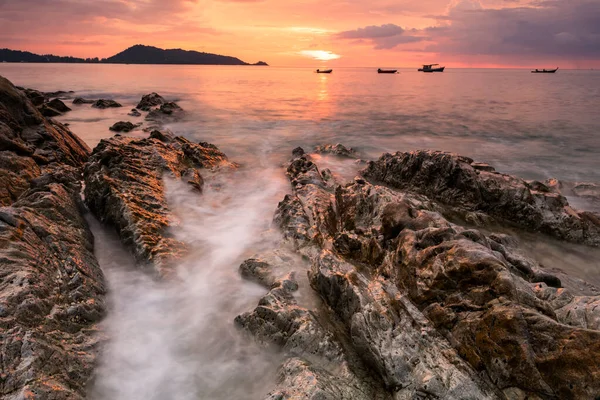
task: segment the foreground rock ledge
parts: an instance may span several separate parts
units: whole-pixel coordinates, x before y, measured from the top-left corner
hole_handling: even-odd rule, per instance
[[[509,399],[592,399],[600,392],[600,297],[580,295],[562,288],[559,280],[519,253],[515,239],[501,235],[488,235],[450,223],[434,209],[438,207],[424,196],[397,191],[357,178],[353,183],[333,188],[324,181],[318,168],[307,155],[297,152],[287,171],[294,190],[279,205],[275,220],[288,240],[313,261],[309,279],[313,287],[343,323],[353,345],[366,363],[377,372],[394,399],[425,398],[461,399],[504,398]],[[423,169],[439,170],[446,161],[433,158]],[[389,170],[379,181],[403,182]]]
[[[1,192],[0,223],[0,273],[3,277],[0,289],[0,396],[4,399],[84,399],[86,392],[86,385],[92,374],[97,355],[96,324],[105,313],[104,296],[105,292],[103,275],[93,253],[93,237],[82,215],[83,206],[80,199],[81,168],[90,153],[86,145],[61,124],[43,118],[27,98],[5,79],[0,77],[0,183]]]
[[[182,137],[175,137],[169,133],[153,131],[148,139],[139,139],[117,135],[109,139],[102,140],[94,150],[84,171],[85,191],[85,201],[89,208],[99,220],[115,227],[123,243],[132,249],[139,262],[153,265],[160,275],[167,274],[173,262],[181,258],[187,251],[186,245],[172,237],[168,230],[171,212],[166,201],[163,175],[186,181],[197,190],[201,192],[204,180],[200,174],[201,170],[230,164],[225,156],[216,146],[206,143],[195,144]]]

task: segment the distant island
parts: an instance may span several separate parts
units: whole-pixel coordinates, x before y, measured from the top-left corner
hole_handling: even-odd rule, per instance
[[[101,59],[97,58],[79,58],[67,56],[45,55],[40,55],[24,51],[5,49],[0,49],[0,62],[17,63],[15,62],[38,63],[96,63],[119,64],[175,64],[198,65],[246,65],[269,66],[266,62],[260,61],[254,64],[247,63],[235,57],[195,51],[191,51],[179,49],[161,49],[153,46],[135,45],[111,57]]]

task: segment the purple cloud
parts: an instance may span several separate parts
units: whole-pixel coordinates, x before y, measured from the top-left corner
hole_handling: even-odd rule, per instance
[[[424,40],[424,38],[419,36],[415,36],[407,33],[408,31],[397,25],[391,23],[378,26],[369,26],[352,30],[340,32],[333,36],[337,38],[342,39],[368,40],[372,43],[375,49],[391,49],[401,44],[418,42]],[[410,32],[413,33],[417,31],[411,30]]]
[[[436,42],[426,47],[426,51],[455,54],[474,55],[537,56],[557,57],[566,59],[581,58],[595,59],[600,57],[600,2],[596,0],[573,0],[571,1],[545,1],[536,3],[534,7],[526,7],[495,9],[488,9],[465,7],[466,2],[458,3],[443,19],[445,25],[440,28],[427,28],[425,33],[437,38]]]

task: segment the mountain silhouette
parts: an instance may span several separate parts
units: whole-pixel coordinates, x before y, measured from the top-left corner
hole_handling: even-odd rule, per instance
[[[56,63],[101,63],[124,64],[181,64],[204,65],[269,65],[261,61],[255,64],[249,64],[235,57],[195,51],[191,51],[179,49],[161,49],[153,46],[135,45],[111,57],[105,59],[93,58],[78,58],[69,56],[65,57],[52,55],[40,55],[28,52],[6,49],[0,49],[0,62]]]

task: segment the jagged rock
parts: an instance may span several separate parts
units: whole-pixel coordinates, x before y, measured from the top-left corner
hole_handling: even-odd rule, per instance
[[[428,196],[457,210],[481,212],[492,216],[500,221],[506,221],[531,231],[539,231],[563,240],[594,246],[600,246],[600,216],[589,212],[578,212],[570,207],[565,197],[552,191],[545,185],[539,182],[529,183],[519,178],[485,169],[475,168],[471,159],[453,154],[436,151],[415,151],[406,153],[385,154],[378,160],[369,164],[362,174],[371,181],[383,183],[397,189],[414,191]]]
[[[167,120],[171,120],[179,118],[184,112],[180,106],[173,102],[168,102],[163,104],[158,108],[151,110],[146,117],[146,120],[154,121],[159,122]]]
[[[600,365],[596,361],[600,356],[597,296],[570,295],[566,289],[547,286],[561,286],[561,281],[532,261],[515,252],[512,241],[501,235],[486,235],[474,229],[467,229],[451,223],[434,210],[436,206],[417,195],[391,190],[359,179],[333,190],[318,179],[318,167],[304,156],[297,156],[287,169],[294,192],[280,203],[274,220],[299,250],[313,261],[311,284],[345,324],[353,344],[399,399],[426,394],[434,398],[558,398],[565,399],[592,398],[600,392]],[[387,165],[370,165],[366,175],[412,188],[411,182],[428,182],[437,189],[431,196],[453,199],[475,184],[452,168],[439,170],[440,176],[431,176],[428,170],[438,170],[436,158],[420,165],[416,178],[391,172],[404,170],[389,158],[402,157],[399,153],[395,156],[384,156]],[[449,191],[444,175],[452,178],[457,192]],[[448,156],[453,163],[470,163],[448,155],[439,155],[442,159]],[[515,186],[507,185],[496,190],[506,189],[510,200]],[[463,204],[477,197],[467,192]]]
[[[86,104],[93,104],[97,102],[98,100],[87,99],[79,97],[76,97],[73,101],[72,103],[77,105]]]
[[[344,157],[355,158],[358,156],[355,150],[351,148],[347,148],[339,143],[334,145],[329,144],[316,146],[314,149],[315,153],[324,154],[330,154]]]
[[[141,115],[141,113],[136,109],[132,109],[130,113],[127,114],[127,115],[135,117],[140,117]]]
[[[300,358],[289,358],[279,369],[278,384],[279,388],[269,393],[264,400],[368,400],[385,399],[386,397],[374,395],[367,391],[367,392],[355,382],[339,375],[336,371],[329,371]]]
[[[65,105],[65,103],[60,100],[61,99],[55,98],[47,103],[48,106],[62,113],[70,111],[72,109]]]
[[[101,109],[110,108],[116,108],[121,107],[123,106],[119,103],[113,100],[109,99],[102,99],[95,101],[92,105],[92,107]]]
[[[93,254],[93,237],[82,214],[83,207],[80,196],[81,167],[89,155],[88,147],[63,126],[43,118],[31,102],[8,81],[0,76],[0,187],[2,191],[0,211],[0,273],[2,280],[0,287],[0,397],[8,399],[85,399],[86,385],[91,376],[98,354],[96,324],[105,314],[104,296],[105,292],[103,274]]]
[[[134,125],[134,124],[128,121],[119,121],[112,125],[109,129],[109,130],[117,132],[129,132],[137,127],[139,125]]]
[[[143,96],[136,108],[145,111],[150,111],[153,107],[162,105],[166,103],[165,99],[161,96],[154,92]]]
[[[326,398],[337,399],[389,399],[389,393],[384,389],[374,384],[373,379],[353,354],[354,359],[348,355],[336,336],[336,330],[331,328],[332,322],[323,323],[317,312],[299,306],[293,295],[298,288],[293,272],[275,279],[278,270],[286,269],[261,260],[273,260],[279,258],[280,254],[271,254],[247,260],[239,267],[242,274],[249,279],[256,280],[270,287],[270,291],[260,300],[258,306],[251,312],[247,312],[236,317],[235,324],[251,333],[260,343],[280,349],[288,358],[280,368],[278,389],[269,393],[268,399],[282,398],[287,399],[305,398],[316,399]],[[348,360],[355,361],[352,366]]]
[[[10,205],[29,187],[32,179],[42,174],[42,170],[54,163],[64,164],[76,167],[81,167],[88,157],[90,151],[86,144],[73,134],[63,125],[52,120],[48,120],[43,117],[23,93],[19,91],[7,80],[0,76],[0,168],[0,205]]]
[[[171,214],[165,198],[163,175],[167,174],[175,178],[188,180],[195,188],[200,190],[203,182],[200,173],[201,168],[211,168],[222,165],[229,165],[226,156],[215,147],[193,143],[182,137],[176,137],[169,141],[164,142],[154,138],[139,139],[117,135],[109,139],[102,140],[95,149],[84,171],[86,204],[99,220],[115,227],[123,243],[132,249],[139,262],[153,264],[159,274],[163,275],[170,272],[170,265],[186,253],[188,247],[183,243],[170,236],[168,230]]]

